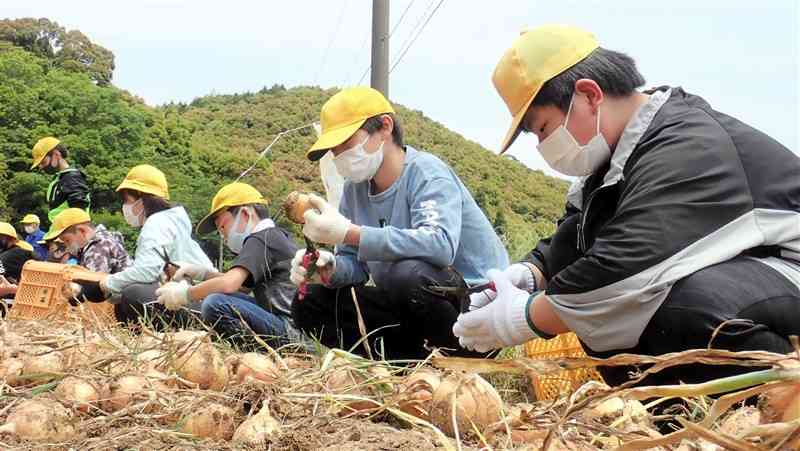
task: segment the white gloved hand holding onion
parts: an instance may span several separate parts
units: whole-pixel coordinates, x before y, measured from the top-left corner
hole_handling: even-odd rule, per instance
[[[481,352],[487,352],[494,349],[521,344],[538,336],[531,328],[528,323],[528,300],[531,295],[525,291],[514,286],[505,274],[497,270],[491,270],[488,277],[494,282],[497,290],[495,299],[483,307],[467,313],[459,315],[458,320],[453,327],[453,333],[459,338],[459,342],[464,348]]]
[[[184,278],[188,278],[194,281],[204,281],[209,273],[209,269],[202,265],[185,262],[175,262],[175,265],[179,267],[173,276],[173,280],[184,280]]]
[[[313,242],[331,245],[335,245],[343,243],[351,221],[343,216],[338,210],[322,198],[313,194],[308,194],[308,201],[313,208],[308,209],[303,216],[304,219],[303,234]]]

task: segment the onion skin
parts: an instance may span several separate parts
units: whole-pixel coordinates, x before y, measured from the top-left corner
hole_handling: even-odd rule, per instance
[[[6,424],[0,427],[0,433],[10,433],[24,439],[37,441],[62,442],[69,440],[77,434],[72,413],[58,402],[50,400],[39,400],[35,399],[24,401],[8,416]]]
[[[201,438],[207,438],[219,441],[224,440],[230,440],[234,432],[234,424],[235,414],[233,410],[221,404],[212,403],[204,406],[183,418],[179,423],[180,431]]]
[[[180,351],[174,363],[176,371],[181,378],[196,384],[201,389],[219,391],[223,390],[227,383],[228,379],[228,370],[220,353],[207,338],[197,345],[192,344],[187,346]]]
[[[268,439],[280,433],[281,425],[270,413],[268,403],[265,401],[263,406],[259,412],[243,422],[236,430],[233,435],[233,441],[252,446],[265,445]]]
[[[135,402],[151,399],[157,391],[166,391],[167,387],[159,381],[138,375],[126,375],[118,378],[109,385],[108,399],[104,403],[105,408],[110,411],[118,411],[130,405]]]
[[[455,405],[455,418],[460,436],[473,432],[473,422],[478,431],[482,432],[490,425],[501,420],[501,414],[503,403],[498,393],[487,381],[476,374],[467,375],[453,374],[443,379],[433,394],[431,405],[430,416],[432,423],[449,436],[455,437],[455,431],[453,423],[453,409]]]
[[[430,421],[430,405],[433,398],[433,394],[442,381],[440,375],[431,371],[423,370],[418,370],[406,378],[406,379],[401,385],[399,391],[399,409],[404,412],[426,421]]]
[[[54,393],[57,398],[68,405],[72,405],[75,409],[86,414],[97,403],[100,398],[99,391],[95,385],[85,380],[75,377],[67,377],[61,381],[56,388]]]
[[[313,208],[310,203],[308,194],[303,193],[296,191],[292,191],[287,197],[283,205],[284,213],[289,220],[297,224],[304,224],[305,222],[304,213],[309,209]]]
[[[279,375],[277,365],[267,356],[253,352],[233,356],[226,361],[229,367],[234,382],[239,383],[259,382],[270,384],[275,382]]]
[[[800,383],[794,383],[790,385],[769,390],[760,396],[758,406],[761,413],[761,423],[787,422],[800,419]],[[795,368],[800,367],[800,362],[793,359],[788,359],[780,362],[781,366],[787,368]]]

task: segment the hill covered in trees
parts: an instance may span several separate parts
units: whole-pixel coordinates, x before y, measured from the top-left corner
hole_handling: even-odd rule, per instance
[[[67,31],[47,19],[0,20],[0,219],[14,222],[31,211],[46,219],[45,190],[51,176],[29,170],[31,146],[42,136],[53,135],[63,140],[70,150],[70,160],[85,171],[93,188],[93,206],[96,219],[122,231],[132,239],[135,233],[124,222],[114,190],[130,167],[145,162],[163,169],[170,184],[171,199],[186,206],[195,221],[207,212],[214,193],[252,164],[257,155],[279,132],[315,121],[324,102],[338,90],[312,87],[284,88],[280,83],[256,92],[200,97],[188,104],[146,105],[141,99],[112,85],[113,54],[76,31]],[[550,231],[562,210],[566,183],[529,169],[513,159],[499,157],[425,116],[422,112],[396,105],[405,130],[407,143],[434,153],[453,166],[507,243],[511,257],[519,257]],[[308,128],[285,136],[243,181],[253,184],[276,206],[293,189],[323,191],[317,165],[306,161],[304,152],[314,139],[314,131]]]

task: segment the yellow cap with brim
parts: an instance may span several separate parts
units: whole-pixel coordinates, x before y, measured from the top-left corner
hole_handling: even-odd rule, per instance
[[[91,217],[85,210],[77,208],[69,208],[62,211],[54,217],[50,230],[44,235],[43,240],[48,241],[57,238],[68,228],[74,225],[91,222]]]
[[[31,169],[36,169],[47,154],[52,150],[60,143],[59,139],[52,137],[46,137],[39,140],[35,145],[32,150],[32,154],[33,164],[31,165]]]
[[[0,235],[3,235],[11,237],[15,239],[19,239],[18,238],[16,231],[13,226],[9,223],[5,222],[0,222]]]
[[[40,224],[40,220],[38,216],[34,214],[29,214],[25,216],[24,217],[21,222],[23,224]]]
[[[512,123],[501,144],[500,149],[501,154],[506,151],[520,133],[520,124],[528,109],[541,88],[546,82],[583,60],[600,45],[591,33],[572,26],[562,25],[545,25],[522,33],[504,54],[496,67],[492,77],[492,81],[496,89],[506,104],[512,116]]]
[[[163,172],[151,165],[144,164],[136,166],[129,171],[125,178],[116,189],[117,192],[126,189],[154,195],[169,200],[169,194],[167,181]]]
[[[210,233],[216,229],[214,222],[215,215],[229,208],[237,206],[253,204],[265,204],[269,203],[265,200],[260,192],[250,185],[242,182],[235,182],[225,186],[219,190],[212,200],[210,212],[198,223],[196,230],[199,235],[204,235]]]
[[[330,149],[346,141],[363,125],[366,120],[377,115],[395,112],[388,100],[378,91],[372,88],[360,86],[345,89],[331,97],[322,107],[320,117],[321,133],[317,140],[306,153],[308,159],[314,161],[318,160]]]

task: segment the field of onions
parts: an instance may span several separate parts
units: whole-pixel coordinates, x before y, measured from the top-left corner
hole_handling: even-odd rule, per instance
[[[0,424],[0,449],[63,450],[151,449],[278,450],[334,449],[339,450],[424,449],[549,449],[553,450],[634,449],[798,449],[800,428],[797,375],[779,382],[781,394],[761,402],[761,408],[738,407],[747,390],[716,400],[700,396],[692,397],[689,411],[678,421],[689,426],[677,437],[658,431],[644,403],[657,403],[668,396],[655,394],[656,401],[644,401],[646,393],[615,396],[603,384],[591,383],[556,401],[528,402],[519,377],[436,369],[428,362],[405,367],[366,360],[340,350],[324,350],[317,355],[266,349],[264,353],[240,353],[199,330],[157,333],[145,329],[135,335],[122,328],[90,328],[71,323],[7,320],[0,322]],[[748,395],[758,395],[766,385],[759,385]]]

